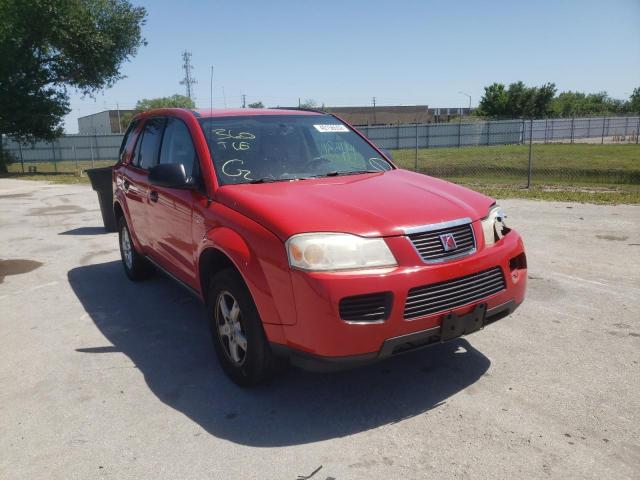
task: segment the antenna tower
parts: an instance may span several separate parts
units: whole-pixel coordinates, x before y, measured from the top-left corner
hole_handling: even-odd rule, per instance
[[[193,99],[193,85],[197,82],[192,73],[193,67],[191,63],[191,59],[192,55],[191,52],[185,51],[182,54],[183,63],[182,67],[185,73],[184,79],[180,81],[180,85],[185,85],[186,89],[186,95],[189,99]]]

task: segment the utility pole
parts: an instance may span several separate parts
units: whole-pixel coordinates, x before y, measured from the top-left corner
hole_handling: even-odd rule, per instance
[[[185,51],[182,54],[183,63],[182,67],[185,73],[184,79],[180,81],[180,85],[185,85],[186,91],[186,95],[189,99],[193,100],[193,85],[197,83],[196,79],[194,78],[192,73],[193,67],[191,63],[191,59],[192,55],[191,52]]]
[[[116,103],[117,110],[118,126],[119,132],[121,135],[122,131],[121,117],[120,114],[119,103]]]
[[[246,94],[242,94],[242,108],[246,108]]]
[[[376,113],[376,96],[372,97],[373,111],[373,116],[374,124],[377,124]]]

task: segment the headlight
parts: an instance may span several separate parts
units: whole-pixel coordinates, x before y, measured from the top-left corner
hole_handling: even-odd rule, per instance
[[[305,233],[290,237],[286,243],[286,248],[290,266],[303,270],[322,271],[350,269],[393,266],[398,265],[395,258],[382,238],[365,238],[349,234],[335,233]]]
[[[484,236],[485,245],[492,245],[509,232],[509,230],[505,223],[506,216],[500,206],[496,205],[491,208],[487,217],[482,220],[482,225]]]

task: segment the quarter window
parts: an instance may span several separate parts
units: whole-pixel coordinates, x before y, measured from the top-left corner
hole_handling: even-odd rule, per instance
[[[133,133],[138,123],[137,121],[133,121],[129,126],[124,136],[120,147],[119,154],[119,160],[122,164],[125,160],[124,156],[126,149],[128,145],[133,139]]]

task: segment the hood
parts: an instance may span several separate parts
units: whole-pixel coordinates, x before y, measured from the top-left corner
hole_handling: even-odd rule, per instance
[[[398,169],[382,173],[356,175],[274,183],[229,185],[219,188],[216,194],[216,200],[256,221],[284,240],[297,233],[312,232],[343,232],[370,237],[403,235],[405,228],[436,223],[468,217],[474,221],[485,217],[493,200],[483,195],[463,187],[427,176],[405,170]]]

